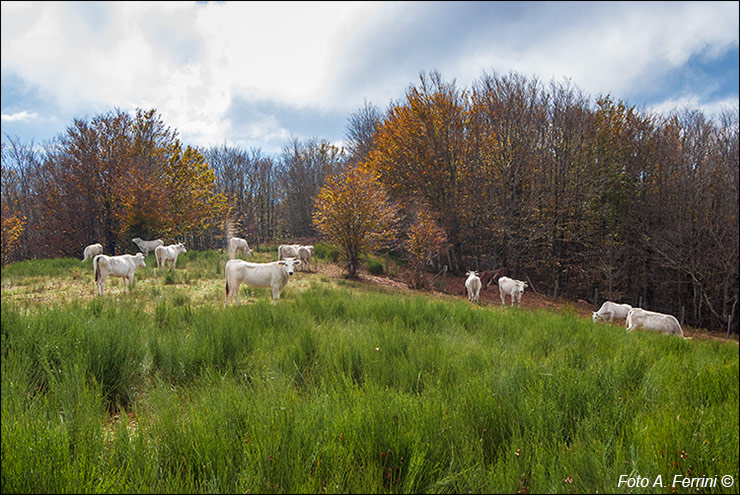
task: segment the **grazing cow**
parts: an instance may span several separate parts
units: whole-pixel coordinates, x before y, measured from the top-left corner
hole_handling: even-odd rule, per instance
[[[273,305],[279,299],[281,290],[285,287],[294,271],[294,265],[300,265],[300,261],[289,257],[284,260],[265,263],[254,263],[236,259],[228,260],[225,266],[226,290],[226,303],[230,300],[239,304],[238,294],[241,283],[246,283],[249,287],[260,288],[272,288]]]
[[[467,290],[468,296],[469,301],[477,303],[479,299],[479,295],[482,285],[481,280],[475,271],[469,271],[465,273],[468,277],[465,282],[465,286]]]
[[[179,243],[167,246],[157,246],[155,249],[155,255],[158,268],[163,268],[169,260],[171,263],[171,269],[175,268],[177,258],[180,253],[186,253],[187,251],[184,245],[181,242]]]
[[[237,251],[241,250],[246,255],[253,255],[252,250],[250,249],[246,240],[242,238],[236,237],[232,237],[229,241],[230,258],[234,258]]]
[[[145,256],[149,254],[150,251],[155,251],[156,247],[161,246],[165,243],[160,239],[148,241],[145,241],[137,237],[131,240],[133,241]]]
[[[481,288],[486,288],[498,282],[498,279],[502,271],[501,268],[497,270],[492,270],[480,272],[478,275],[481,281]]]
[[[684,336],[682,329],[677,319],[671,315],[655,312],[645,310],[641,308],[632,308],[628,313],[626,320],[627,332],[631,331],[636,328],[642,328],[648,330],[660,332],[666,335],[674,335],[682,337]]]
[[[313,252],[313,245],[309,245],[307,246],[300,246],[297,251],[298,259],[302,262],[299,266],[302,272],[304,268],[310,271],[310,262]]]
[[[498,280],[499,291],[502,305],[505,305],[505,298],[508,294],[511,298],[511,306],[514,306],[514,301],[516,298],[517,306],[520,304],[522,295],[528,286],[527,282],[517,280],[506,277],[500,277]]]
[[[128,279],[129,292],[132,290],[134,281],[134,273],[139,266],[145,266],[144,257],[143,253],[138,253],[135,255],[126,254],[117,256],[109,256],[101,254],[94,257],[93,262],[94,273],[98,291],[98,295],[104,295],[104,285],[108,276],[119,277]]]
[[[86,246],[83,252],[83,262],[89,259],[93,259],[96,255],[103,254],[103,247],[100,243],[96,243]]]
[[[298,249],[302,246],[299,244],[295,244],[291,245],[280,245],[278,248],[278,260],[284,259],[288,257],[298,258]]]
[[[609,301],[605,301],[597,312],[592,312],[592,318],[595,323],[600,319],[611,324],[614,318],[622,319],[627,317],[627,315],[632,308],[632,306],[628,304],[620,304]]]

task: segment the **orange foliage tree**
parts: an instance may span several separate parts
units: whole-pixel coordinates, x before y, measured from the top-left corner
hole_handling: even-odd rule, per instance
[[[375,147],[371,150],[368,165],[378,173],[383,183],[394,194],[394,198],[415,199],[425,203],[439,213],[439,222],[444,228],[450,241],[453,263],[460,266],[461,235],[466,223],[465,216],[469,208],[465,207],[470,201],[470,167],[466,137],[466,125],[469,111],[468,95],[453,84],[443,82],[439,73],[434,72],[428,77],[422,74],[419,86],[410,88],[407,92],[405,102],[391,107],[383,121],[377,127],[375,135]]]
[[[320,233],[326,236],[339,247],[341,253],[347,263],[346,267],[349,278],[357,277],[362,255],[373,249],[381,247],[384,242],[394,238],[397,232],[397,221],[396,210],[379,180],[378,174],[361,164],[345,170],[342,174],[330,176],[316,197],[313,218],[314,225]]]
[[[5,265],[11,258],[13,251],[17,245],[24,228],[26,217],[16,214],[10,214],[9,209],[6,208],[5,202],[3,202],[2,212],[1,251],[1,256],[2,264]]]

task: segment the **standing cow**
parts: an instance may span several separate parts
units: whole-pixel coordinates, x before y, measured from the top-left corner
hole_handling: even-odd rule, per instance
[[[301,263],[299,266],[301,271],[305,269],[310,271],[310,261],[312,257],[313,253],[313,245],[308,245],[306,246],[300,246],[297,251],[297,256]]]
[[[241,238],[237,237],[232,237],[229,241],[230,258],[234,258],[237,251],[242,251],[246,255],[253,255],[252,251],[249,247],[246,239]]]
[[[226,292],[226,302],[232,301],[239,305],[238,297],[240,284],[244,283],[251,287],[258,288],[272,288],[273,305],[279,299],[281,290],[285,287],[294,271],[294,266],[300,265],[300,261],[290,257],[283,260],[266,263],[256,263],[248,262],[238,259],[228,260],[225,266]]]
[[[660,332],[666,335],[684,336],[681,326],[677,319],[671,315],[645,310],[641,308],[634,308],[629,311],[626,319],[627,333],[637,328],[642,328],[648,330]]]
[[[146,257],[150,251],[154,251],[158,246],[161,246],[165,243],[160,239],[153,240],[149,241],[145,241],[138,237],[131,240],[134,242],[141,251]]]
[[[612,323],[614,318],[625,319],[632,308],[632,306],[628,304],[620,304],[609,301],[605,301],[597,312],[592,312],[592,318],[595,323],[600,319],[607,322]]]
[[[511,297],[511,306],[513,306],[515,299],[518,307],[520,304],[522,295],[528,286],[527,282],[522,281],[509,278],[510,277],[500,277],[498,280],[499,292],[502,303],[502,305],[505,305],[505,298],[507,295]]]
[[[83,252],[83,262],[89,259],[93,259],[96,255],[103,254],[103,247],[101,243],[97,243],[86,246]]]
[[[302,246],[299,244],[293,244],[291,245],[279,245],[278,250],[278,260],[286,259],[287,257],[298,258],[298,249]]]
[[[465,282],[465,286],[467,290],[468,296],[469,301],[477,303],[479,299],[480,290],[482,285],[481,280],[478,275],[475,271],[469,271],[465,273],[468,277]]]
[[[188,252],[182,242],[167,246],[157,246],[155,250],[155,255],[158,268],[163,268],[169,260],[171,267],[169,268],[174,269],[179,254]]]
[[[145,266],[144,257],[143,253],[138,253],[135,255],[125,254],[117,256],[109,256],[101,254],[94,257],[93,261],[94,275],[99,295],[103,296],[105,282],[108,276],[124,278],[128,279],[129,292],[133,289],[134,277],[134,273],[139,266]]]

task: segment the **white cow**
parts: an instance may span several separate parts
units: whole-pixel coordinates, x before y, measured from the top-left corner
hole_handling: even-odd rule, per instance
[[[103,247],[100,243],[96,243],[86,246],[83,252],[83,262],[89,259],[93,259],[96,255],[103,254]]]
[[[246,255],[253,255],[252,250],[250,249],[246,240],[242,238],[236,237],[232,237],[229,241],[230,258],[234,258],[237,251],[241,250]]]
[[[137,237],[132,240],[144,254],[145,256],[149,254],[150,251],[154,251],[158,246],[161,246],[165,243],[160,239],[148,241],[145,241]]]
[[[135,255],[125,254],[117,256],[109,256],[101,254],[94,257],[93,262],[94,273],[98,291],[98,295],[104,295],[104,285],[108,276],[127,278],[130,292],[132,290],[134,281],[134,273],[139,266],[145,266],[144,257],[143,253],[138,253]]]
[[[299,244],[295,244],[291,245],[280,245],[278,248],[278,260],[284,259],[288,257],[298,258],[298,249],[302,246]]]
[[[474,302],[478,302],[479,298],[479,295],[482,284],[481,280],[478,275],[475,271],[469,271],[465,273],[468,277],[465,282],[465,286],[467,290],[468,296],[469,301]]]
[[[677,319],[671,315],[655,312],[645,310],[641,308],[632,308],[628,313],[626,320],[627,330],[629,332],[636,328],[642,328],[648,330],[660,332],[666,335],[684,336],[682,329]]]
[[[225,266],[226,290],[226,303],[230,300],[239,304],[238,294],[241,283],[245,283],[249,286],[256,288],[272,288],[273,305],[279,299],[281,290],[285,287],[294,271],[294,265],[300,265],[300,261],[290,257],[283,260],[265,263],[254,263],[236,259],[228,260]]]
[[[187,251],[184,245],[181,243],[174,244],[167,246],[157,246],[155,249],[155,255],[158,268],[163,268],[169,260],[171,263],[171,268],[174,269],[178,255],[181,253],[186,253]]]
[[[314,246],[312,244],[307,246],[300,246],[297,251],[297,256],[301,263],[300,268],[302,272],[305,267],[310,272],[310,261],[313,254],[313,250]]]
[[[628,304],[620,304],[609,301],[605,301],[597,312],[592,312],[592,318],[595,323],[600,319],[606,322],[612,323],[614,318],[622,319],[627,317],[627,315],[632,308],[632,306]]]
[[[508,294],[511,298],[511,306],[513,306],[516,298],[517,306],[520,304],[522,295],[528,286],[527,282],[512,279],[504,276],[499,278],[498,282],[500,297],[503,305],[505,305],[505,298]]]

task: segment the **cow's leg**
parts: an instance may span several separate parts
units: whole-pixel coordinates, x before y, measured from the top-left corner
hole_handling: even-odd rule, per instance
[[[232,300],[236,305],[240,304],[239,299],[240,282],[237,281],[232,284],[231,289],[231,294]]]
[[[272,288],[272,292],[273,304],[276,305],[278,300],[280,296],[280,290],[277,286],[273,286]]]
[[[104,295],[104,288],[105,282],[107,278],[107,274],[105,273],[101,273],[100,278],[98,282],[99,286],[99,293],[101,296]]]

